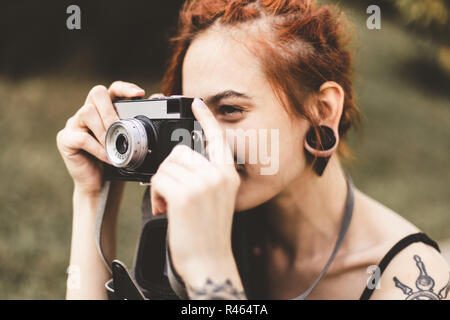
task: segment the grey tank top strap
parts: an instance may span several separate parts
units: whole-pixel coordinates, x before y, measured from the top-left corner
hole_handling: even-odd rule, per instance
[[[352,217],[354,205],[354,194],[353,185],[350,177],[347,177],[347,194],[343,217],[342,220],[336,243],[328,261],[319,275],[312,285],[303,293],[292,300],[302,300],[306,299],[326,273],[334,259],[336,255],[344,240],[346,234],[348,230]]]

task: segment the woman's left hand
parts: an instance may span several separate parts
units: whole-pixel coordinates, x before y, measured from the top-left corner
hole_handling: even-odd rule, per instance
[[[200,99],[195,99],[192,108],[194,114],[204,131],[207,141],[207,149],[209,160],[199,153],[184,145],[177,145],[160,166],[157,172],[151,179],[151,197],[153,214],[159,214],[167,212],[169,222],[168,237],[172,259],[176,270],[186,282],[192,284],[203,285],[207,278],[219,281],[234,280],[233,284],[238,287],[242,286],[239,277],[232,252],[231,243],[231,232],[236,196],[240,182],[240,178],[234,166],[234,159],[222,129],[212,113]]]

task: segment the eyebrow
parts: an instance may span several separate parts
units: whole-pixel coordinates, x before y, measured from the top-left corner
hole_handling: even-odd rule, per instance
[[[225,98],[236,97],[248,99],[252,99],[249,96],[244,93],[239,92],[232,90],[226,90],[209,97],[206,100],[206,104],[215,104],[219,102],[221,100]]]

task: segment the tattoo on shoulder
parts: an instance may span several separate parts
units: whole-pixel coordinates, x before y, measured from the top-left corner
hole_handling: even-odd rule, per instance
[[[209,277],[206,281],[205,285],[199,288],[195,288],[189,285],[190,297],[193,300],[245,300],[246,296],[244,292],[238,290],[233,286],[231,281],[228,278],[224,283],[218,284],[214,283]]]
[[[396,287],[400,289],[406,296],[405,300],[439,300],[446,299],[448,294],[450,290],[450,278],[448,283],[441,289],[437,292],[434,291],[435,280],[430,276],[429,276],[427,272],[424,264],[422,260],[418,255],[414,255],[414,259],[418,268],[420,273],[415,283],[417,290],[411,288],[403,283],[396,277],[393,278]]]

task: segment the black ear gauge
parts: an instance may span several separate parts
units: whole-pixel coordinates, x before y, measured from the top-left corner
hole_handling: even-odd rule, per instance
[[[312,162],[314,171],[321,177],[327,165],[329,160],[333,154],[336,150],[339,141],[338,136],[334,131],[334,130],[327,126],[319,126],[318,132],[320,139],[320,144],[317,140],[316,132],[312,126],[311,126],[306,135],[304,143],[304,148],[308,162]]]

